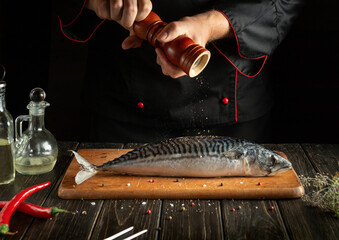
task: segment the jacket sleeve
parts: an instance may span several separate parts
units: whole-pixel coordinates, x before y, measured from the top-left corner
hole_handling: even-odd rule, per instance
[[[212,43],[223,56],[227,58],[236,69],[245,76],[252,77],[257,76],[268,58],[285,37],[293,22],[298,15],[303,5],[303,0],[254,0],[250,1],[246,0],[220,0],[213,8],[222,13],[229,22],[236,38],[231,40],[227,39],[220,40]]]
[[[71,40],[78,42],[87,42],[92,36],[99,27],[105,20],[98,18],[94,12],[87,9],[85,7],[87,0],[57,0],[56,3],[56,10],[58,17],[61,31],[65,37]]]

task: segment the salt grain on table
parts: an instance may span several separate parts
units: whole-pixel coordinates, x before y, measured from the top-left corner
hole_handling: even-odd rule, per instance
[[[91,205],[94,206],[97,204],[95,202],[91,202]]]

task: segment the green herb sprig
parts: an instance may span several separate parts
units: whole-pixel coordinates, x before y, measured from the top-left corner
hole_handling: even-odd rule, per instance
[[[339,217],[339,172],[336,172],[336,175],[332,178],[329,176],[318,173],[313,177],[306,177],[302,175],[299,178],[300,182],[305,188],[310,187],[314,188],[310,192],[305,194],[301,199],[311,206],[318,207],[326,211],[334,212],[335,217]]]

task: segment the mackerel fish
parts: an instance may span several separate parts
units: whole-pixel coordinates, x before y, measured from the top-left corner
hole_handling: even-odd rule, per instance
[[[82,168],[77,174],[74,181],[79,184],[93,176],[99,171],[109,171],[113,174],[124,175],[158,176],[175,177],[197,177],[201,178],[210,177],[241,176],[271,176],[291,170],[292,166],[288,160],[273,151],[269,150],[258,144],[252,143],[244,140],[218,136],[196,136],[192,137],[182,137],[169,139],[156,143],[151,143],[131,151],[113,160],[107,162],[100,166],[94,165],[89,162],[77,153],[72,151]]]

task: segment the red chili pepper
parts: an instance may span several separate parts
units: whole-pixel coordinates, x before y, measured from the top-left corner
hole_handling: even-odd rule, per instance
[[[12,200],[7,203],[2,209],[0,213],[0,234],[11,234],[7,231],[9,231],[9,222],[11,217],[13,213],[19,206],[24,200],[32,194],[44,188],[49,185],[50,185],[50,181],[45,183],[39,184],[26,189],[22,191],[13,197]]]
[[[47,208],[29,203],[24,202],[19,205],[19,206],[16,210],[23,213],[28,214],[35,217],[42,218],[51,218],[56,216],[60,213],[62,212],[65,213],[72,213],[72,212],[62,209],[60,209],[56,207],[49,207]],[[9,201],[0,201],[0,208],[3,208],[8,202]]]

